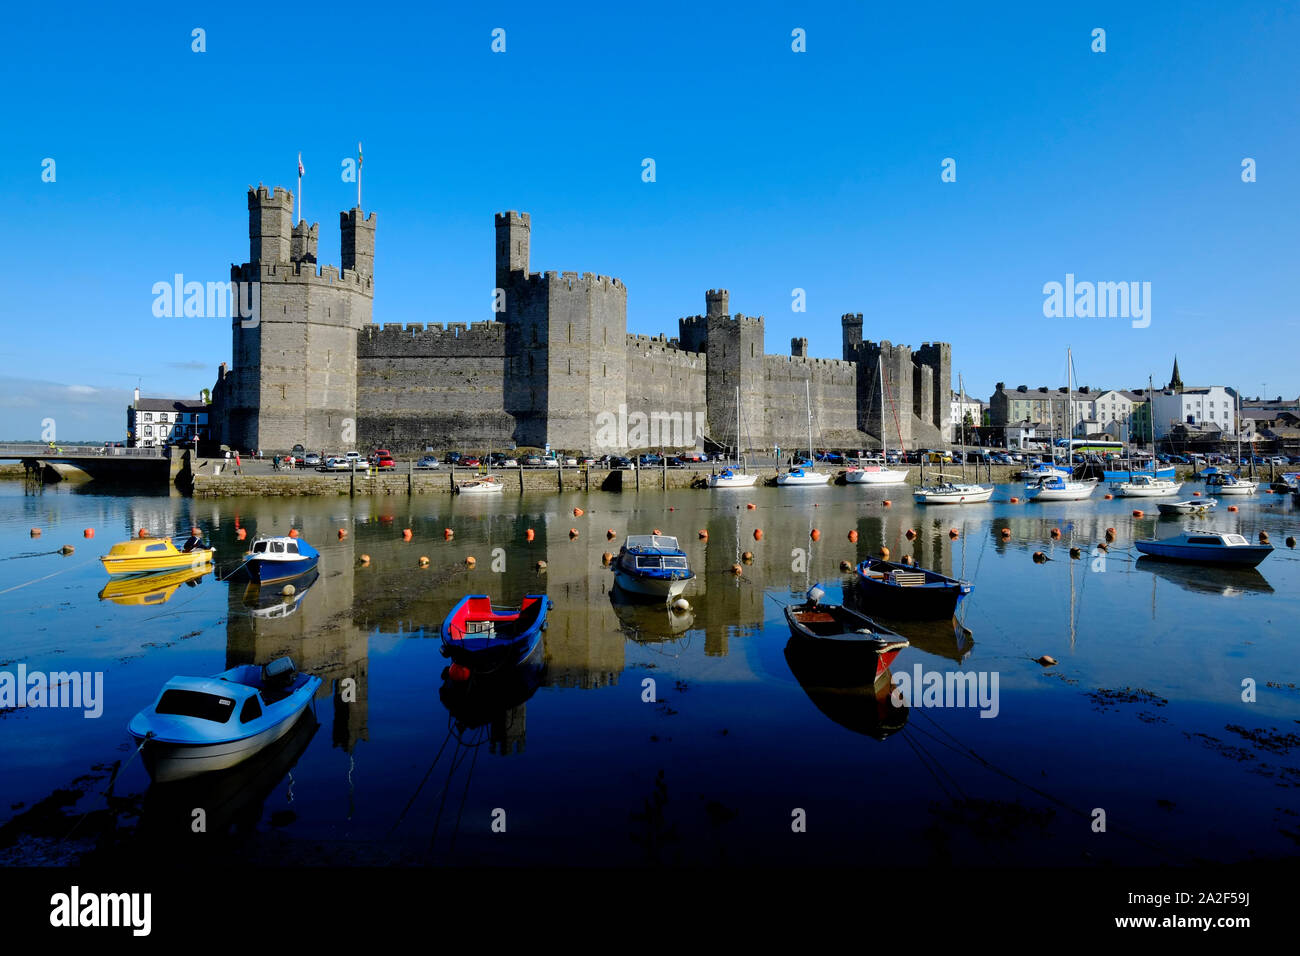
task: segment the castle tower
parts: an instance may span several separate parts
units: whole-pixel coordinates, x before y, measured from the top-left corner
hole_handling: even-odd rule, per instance
[[[809,340],[805,337],[795,337],[791,339],[791,357],[808,357],[809,353]]]
[[[522,281],[527,278],[530,260],[530,239],[531,227],[529,214],[511,210],[495,216],[496,242],[496,288],[508,289],[513,281]]]
[[[925,342],[915,354],[914,359],[917,364],[931,368],[931,393],[930,398],[931,408],[923,420],[934,426],[939,432],[939,440],[950,434],[951,417],[952,369],[951,344],[939,342],[931,343]],[[921,416],[921,406],[915,409],[917,415]]]
[[[343,268],[316,265],[318,225],[291,225],[293,196],[287,189],[249,188],[249,262],[230,267],[236,298],[250,302],[249,315],[239,311],[232,319],[232,368],[214,390],[221,442],[243,451],[286,452],[299,442],[316,451],[350,450],[356,439],[357,332],[372,320],[375,215],[365,218],[359,208],[341,214]]]
[[[309,228],[304,220],[293,227],[291,245],[290,262],[307,262],[314,265],[317,260],[317,254],[319,231],[319,223],[313,223]]]
[[[730,316],[729,303],[729,291],[724,289],[711,290],[706,291],[706,317],[711,318]]]
[[[863,321],[862,313],[855,314],[844,314],[841,319],[842,329],[842,359],[846,361],[856,361],[858,357],[858,350],[862,343]]]

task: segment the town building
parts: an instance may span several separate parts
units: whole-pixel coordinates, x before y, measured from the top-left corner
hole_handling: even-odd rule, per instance
[[[210,407],[205,401],[165,398],[141,398],[140,389],[135,388],[132,404],[126,410],[127,443],[129,447],[158,447],[195,441],[206,442],[211,436],[209,417]]]

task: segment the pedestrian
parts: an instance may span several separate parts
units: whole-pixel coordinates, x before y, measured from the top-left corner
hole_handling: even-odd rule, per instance
[[[278,454],[273,456],[273,471],[280,471],[280,458]]]
[[[234,455],[235,469],[235,474],[242,474],[241,467],[241,462],[239,452],[235,451]]]

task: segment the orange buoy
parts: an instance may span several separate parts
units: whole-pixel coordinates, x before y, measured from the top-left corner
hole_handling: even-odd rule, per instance
[[[660,529],[656,528],[651,532],[655,535],[662,535],[662,531]]]
[[[1005,527],[1001,529],[1000,533],[1002,537],[1010,537],[1011,533],[1011,529]]]
[[[473,556],[467,556],[465,559],[465,563],[468,569],[473,569],[476,565],[476,558]]]
[[[751,564],[754,560],[754,556],[753,552],[749,551],[745,551],[742,555],[742,561],[747,564]]]
[[[892,504],[891,500],[886,499],[882,501],[882,507],[890,507]]]
[[[95,530],[92,528],[85,528],[83,534],[86,539],[93,538],[95,534]]]
[[[407,528],[402,531],[402,536],[403,540],[408,541],[412,540],[413,534],[412,529]]]
[[[368,565],[370,561],[370,556],[367,554],[362,554],[359,560],[362,565]]]
[[[881,560],[889,560],[891,553],[889,547],[882,547],[880,550]]]
[[[73,546],[69,545],[64,545],[59,549],[60,553],[64,555],[68,555],[73,554],[75,550]]]
[[[846,560],[842,560],[839,565],[840,572],[846,572],[851,571],[853,566],[850,562]]]
[[[761,541],[763,537],[763,532],[761,528],[756,528],[753,533],[753,538],[757,541]]]
[[[1293,536],[1288,536],[1285,542],[1288,548],[1294,549],[1296,546],[1296,538]]]
[[[607,540],[614,540],[617,536],[617,534],[613,528],[607,530]]]
[[[741,564],[737,563],[732,565],[731,571],[736,577],[742,576],[743,572],[743,568]]]
[[[1011,497],[1010,499],[1010,503],[1015,504],[1015,503],[1019,503],[1019,498],[1017,497]]]
[[[347,530],[339,528],[338,531],[338,538],[341,540],[347,537]]]
[[[756,505],[752,503],[747,503],[746,505],[746,509],[749,510],[754,510],[756,509]]]
[[[1113,527],[1108,527],[1105,532],[1105,536],[1108,541],[1113,541],[1116,536],[1116,529]]]
[[[915,564],[914,558],[910,555],[906,555],[900,560],[904,565],[911,566]]]
[[[299,533],[296,528],[290,528],[288,534],[290,538],[299,538]]]
[[[810,539],[815,542],[820,540],[821,535],[819,529],[813,528],[810,532]]]
[[[1268,544],[1270,540],[1268,532],[1261,530],[1258,535],[1258,539],[1261,544]]]
[[[1238,507],[1234,505],[1229,505],[1226,511],[1233,512],[1238,512]]]
[[[1041,551],[1035,551],[1033,554],[1033,561],[1036,563],[1043,563],[1047,561],[1047,555]]]
[[[142,538],[147,538],[150,536],[147,530],[141,527],[138,532],[138,537],[144,539]]]
[[[707,540],[708,536],[708,531],[704,529],[700,529],[698,533],[699,539],[703,540]]]
[[[452,663],[448,669],[448,677],[452,680],[459,682],[467,681],[471,675],[470,669],[464,665],[457,663]]]
[[[607,551],[602,554],[602,565],[608,566],[613,559],[614,555]]]
[[[1198,491],[1194,491],[1193,494],[1194,497],[1198,497],[1202,495],[1202,492]]]
[[[951,539],[955,539],[959,537],[959,531],[954,528],[949,530],[949,536]]]
[[[909,540],[914,540],[917,535],[916,530],[909,528],[905,533],[905,537]]]
[[[1070,557],[1073,559],[1079,559],[1081,556],[1081,550],[1077,547],[1071,547],[1069,551]]]
[[[379,522],[388,524],[394,522],[394,516],[391,514],[382,514],[379,518]]]
[[[1107,500],[1111,500],[1115,497],[1114,496],[1113,494],[1108,493],[1104,495],[1104,499]]]
[[[853,529],[848,532],[847,536],[848,540],[852,543],[856,543],[859,539],[859,532],[855,529]]]
[[[1105,552],[1109,550],[1109,545],[1105,542],[1100,542],[1097,546],[1099,550]]]
[[[676,511],[674,506],[669,506],[667,510],[670,512]]]
[[[242,541],[246,539],[246,529],[241,527],[237,529],[236,534],[237,540]]]
[[[525,533],[525,537],[526,541],[530,542],[534,540],[535,536],[534,529],[528,528]]]
[[[1144,512],[1139,509],[1134,509],[1131,516],[1140,518],[1144,516]]]
[[[444,540],[451,540],[454,536],[454,531],[449,528],[444,528]]]
[[[575,528],[571,528],[569,531],[569,539],[576,539],[579,535],[579,531]]]
[[[573,510],[573,515],[576,517],[581,517],[585,512],[580,507],[575,507]]]
[[[418,560],[418,565],[421,567],[427,567],[430,562],[429,558],[426,556],[421,556]]]
[[[1056,539],[1060,539],[1061,533],[1058,528],[1053,528],[1050,532],[1050,537],[1055,540]]]
[[[30,536],[34,538],[42,536],[42,529],[38,528],[32,528],[30,531]]]

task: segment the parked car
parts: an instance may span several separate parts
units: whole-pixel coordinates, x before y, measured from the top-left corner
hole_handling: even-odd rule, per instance
[[[502,458],[498,467],[505,468],[518,468],[518,461],[514,458]]]
[[[547,456],[543,458],[543,465],[547,468],[560,468],[559,462],[554,456]]]
[[[611,470],[621,470],[632,469],[635,467],[630,459],[622,456],[611,456],[609,460],[609,466]]]
[[[542,467],[542,460],[541,456],[535,455],[528,455],[523,462],[525,467]]]
[[[440,469],[440,462],[435,456],[427,455],[418,460],[415,465],[415,469],[432,470]]]
[[[394,470],[396,466],[393,458],[386,451],[378,453],[373,464],[379,470]]]
[[[308,453],[304,456],[303,463],[307,466],[311,467],[318,466],[321,462],[321,458],[319,454],[315,453]]]

